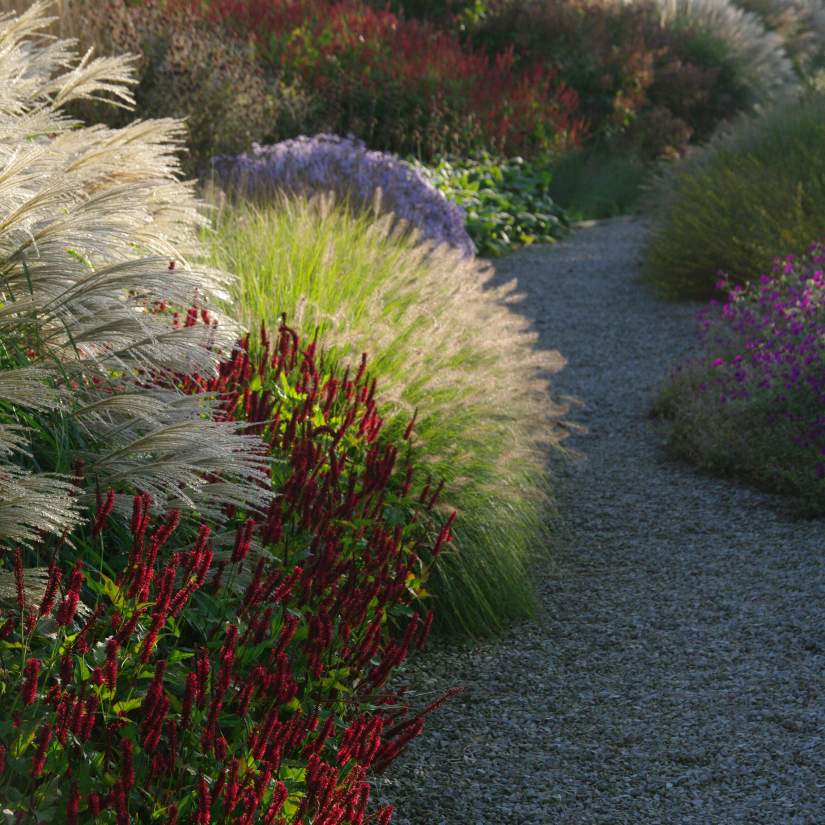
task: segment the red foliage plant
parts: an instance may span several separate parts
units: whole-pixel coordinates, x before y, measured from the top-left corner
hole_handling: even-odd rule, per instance
[[[450,540],[451,518],[436,536],[421,516],[437,504],[437,494],[410,489],[415,477],[408,457],[401,463],[397,446],[381,442],[381,420],[364,359],[354,374],[326,371],[313,343],[302,349],[297,334],[284,325],[272,341],[264,330],[253,348],[246,338],[221,366],[217,378],[182,377],[184,391],[219,393],[221,416],[242,419],[271,446],[273,483],[279,492],[266,513],[226,512],[234,527],[229,534],[171,512],[153,515],[150,497],[134,493],[128,526],[117,520],[117,495],[103,495],[86,529],[67,541],[0,556],[11,570],[50,558],[48,581],[36,604],[27,599],[22,575],[15,575],[17,595],[0,618],[4,698],[0,719],[0,800],[18,823],[63,822],[262,823],[269,825],[363,825],[368,822],[390,823],[392,807],[370,809],[368,772],[381,772],[421,730],[425,719],[447,696],[414,713],[386,684],[393,670],[426,639],[433,614],[422,620],[415,605],[433,560]],[[113,575],[106,576],[99,561],[103,551]]]
[[[208,15],[252,37],[269,64],[288,79],[298,80],[321,101],[325,130],[342,134],[353,132],[374,148],[427,157],[482,148],[509,154],[526,154],[557,148],[575,141],[584,124],[577,116],[578,96],[557,79],[556,72],[540,66],[523,75],[515,71],[512,51],[493,58],[462,45],[456,34],[440,30],[428,22],[401,18],[389,11],[372,8],[357,0],[211,0]]]

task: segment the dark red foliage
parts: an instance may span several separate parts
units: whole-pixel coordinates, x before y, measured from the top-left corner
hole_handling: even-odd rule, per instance
[[[578,95],[559,81],[554,70],[536,66],[523,73],[515,69],[512,49],[491,57],[462,45],[457,36],[423,21],[403,18],[354,0],[215,0],[208,5],[211,18],[255,39],[271,67],[311,91],[323,113],[316,128],[361,137],[370,147],[428,157],[483,148],[508,154],[522,154],[551,149],[575,140],[583,124],[577,116]]]

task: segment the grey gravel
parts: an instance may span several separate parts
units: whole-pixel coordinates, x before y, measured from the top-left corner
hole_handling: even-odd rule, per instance
[[[647,228],[638,219],[616,219],[580,229],[562,245],[524,249],[496,265],[502,278],[516,277],[529,299],[519,308],[534,321],[544,346],[561,350],[569,364],[554,380],[555,392],[577,396],[584,404],[571,416],[589,429],[568,439],[582,458],[557,470],[563,525],[535,576],[543,607],[535,621],[513,628],[505,639],[459,647],[437,644],[411,666],[405,677],[421,703],[452,685],[464,685],[467,691],[432,717],[425,733],[377,784],[379,798],[397,804],[396,825],[671,825],[732,825],[736,823],[823,825],[825,816],[825,533],[821,522],[796,520],[784,500],[702,475],[665,457],[661,433],[645,415],[652,396],[674,361],[693,344],[695,305],[665,304],[637,279],[639,250]]]

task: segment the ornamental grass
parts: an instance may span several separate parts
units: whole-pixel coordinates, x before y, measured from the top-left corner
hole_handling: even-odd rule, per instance
[[[648,210],[653,216],[652,234],[644,252],[644,270],[647,278],[668,295],[677,298],[707,298],[715,293],[719,270],[735,283],[745,284],[770,268],[778,249],[800,254],[823,232],[822,213],[825,202],[825,157],[821,150],[825,136],[825,97],[813,94],[799,101],[780,106],[760,117],[744,120],[694,155],[662,172],[647,194]]]
[[[389,435],[399,437],[416,411],[415,442],[434,489],[444,480],[443,502],[458,513],[452,550],[444,554],[432,580],[438,626],[445,631],[483,635],[498,631],[510,620],[530,615],[534,602],[528,566],[537,552],[548,545],[546,518],[551,489],[547,473],[547,446],[559,444],[558,407],[548,400],[547,376],[564,363],[558,353],[539,350],[527,322],[508,305],[519,300],[512,284],[493,286],[491,268],[448,248],[417,244],[415,235],[393,233],[389,217],[383,223],[350,213],[327,200],[286,199],[267,206],[241,204],[223,209],[212,237],[212,261],[240,274],[230,308],[245,325],[270,324],[283,313],[305,335],[318,331],[335,357],[355,365],[363,352],[370,352],[373,374],[379,379]]]
[[[443,504],[416,466],[415,446],[383,433],[377,388],[364,360],[350,373],[329,367],[316,346],[282,325],[271,338],[264,328],[253,343],[217,304],[228,299],[229,274],[189,263],[204,256],[199,244],[201,204],[178,176],[179,123],[140,121],[122,129],[83,128],[60,110],[76,98],[113,97],[128,106],[132,79],[124,59],[76,60],[68,43],[40,37],[46,5],[36,4],[21,16],[0,17],[0,278],[0,695],[0,811],[14,823],[226,822],[333,825],[388,824],[393,810],[370,808],[367,771],[379,772],[422,730],[423,720],[446,696],[414,711],[386,685],[393,671],[430,631],[425,582],[434,563],[452,541],[453,512],[433,531],[429,512]]]

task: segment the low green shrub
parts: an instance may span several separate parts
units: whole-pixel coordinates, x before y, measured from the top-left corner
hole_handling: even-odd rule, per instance
[[[223,27],[209,22],[199,13],[180,4],[159,0],[131,4],[124,0],[106,0],[89,6],[84,12],[92,30],[98,32],[95,45],[107,54],[133,53],[138,55],[137,69],[139,82],[135,90],[136,114],[143,118],[177,117],[186,119],[187,133],[186,152],[181,158],[184,172],[190,176],[205,172],[211,157],[218,154],[244,151],[255,141],[271,140],[297,132],[299,125],[310,119],[312,104],[296,82],[287,85],[264,73],[252,46]],[[77,111],[87,120],[121,127],[135,115],[110,108],[83,106]]]
[[[825,156],[821,150],[825,136],[825,98],[814,96],[779,107],[765,116],[741,121],[736,128],[682,162],[670,166],[654,182],[646,198],[655,225],[643,255],[646,277],[672,297],[706,297],[714,292],[718,270],[724,270],[734,282],[743,283],[769,267],[777,249],[801,251],[822,232],[825,203]]]
[[[511,285],[491,289],[489,268],[443,245],[434,249],[389,231],[390,220],[376,222],[321,202],[292,199],[265,207],[243,206],[223,211],[212,239],[214,263],[240,274],[230,308],[245,325],[267,324],[284,312],[296,327],[311,334],[318,326],[333,354],[354,363],[365,350],[371,353],[373,374],[379,379],[388,435],[401,434],[417,408],[416,444],[435,484],[445,478],[442,501],[459,512],[453,549],[444,555],[432,581],[437,618],[443,630],[482,635],[497,631],[508,621],[530,614],[534,600],[527,567],[534,552],[547,545],[544,525],[549,493],[545,444],[559,440],[552,418],[560,413],[547,399],[546,375],[561,364],[558,354],[537,351],[526,321],[504,305],[513,298]]]
[[[651,165],[643,161],[636,153],[615,145],[594,145],[566,153],[551,168],[550,196],[564,209],[570,220],[585,220],[602,219],[630,213],[635,211],[642,194],[644,184],[651,172]]]
[[[727,292],[723,306],[714,300],[701,315],[702,342],[699,351],[677,367],[654,407],[654,413],[671,420],[669,447],[677,454],[712,472],[738,477],[768,490],[794,494],[810,513],[825,513],[825,418],[822,413],[825,402],[825,276],[825,246],[815,243],[801,255],[775,259],[771,272],[745,287],[735,286],[723,278],[718,286]]]
[[[484,155],[477,159],[443,159],[434,166],[418,165],[428,179],[451,201],[459,205],[464,210],[466,229],[480,256],[494,257],[504,254],[520,246],[536,243],[555,243],[567,230],[567,221],[564,212],[549,195],[550,173],[545,165],[529,163],[522,158],[499,159]]]

